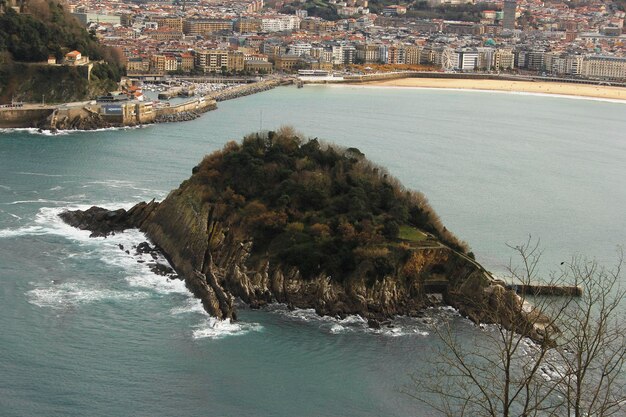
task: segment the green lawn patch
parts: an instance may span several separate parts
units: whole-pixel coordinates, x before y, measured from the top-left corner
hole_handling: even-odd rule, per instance
[[[406,225],[402,225],[404,226],[400,226],[399,237],[400,239],[412,242],[420,242],[426,240],[427,236],[426,234],[413,227]]]

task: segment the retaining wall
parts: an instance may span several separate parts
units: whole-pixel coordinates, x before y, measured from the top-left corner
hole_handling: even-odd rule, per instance
[[[22,128],[37,127],[38,122],[44,120],[52,114],[54,110],[53,106],[43,108],[20,108],[0,109],[0,128]]]

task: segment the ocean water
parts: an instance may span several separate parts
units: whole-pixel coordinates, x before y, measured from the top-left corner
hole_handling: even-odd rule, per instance
[[[191,122],[131,129],[49,135],[25,131],[1,131],[0,141],[0,416],[123,416],[395,416],[436,415],[405,394],[411,373],[419,374],[438,343],[429,326],[451,319],[460,335],[480,331],[450,310],[428,311],[425,319],[400,319],[395,328],[372,332],[358,316],[337,322],[305,310],[289,312],[281,305],[261,311],[242,310],[240,323],[215,323],[179,282],[152,274],[148,256],[134,256],[132,248],[145,238],[137,231],[96,239],[63,224],[56,216],[61,210],[99,205],[116,209],[154,198],[161,199],[186,178],[202,156],[252,131],[290,125],[307,135],[358,148],[411,188],[424,192],[448,228],[470,244],[480,263],[501,275],[512,254],[507,244],[520,244],[533,235],[544,250],[540,273],[547,275],[574,254],[589,256],[608,266],[615,264],[617,246],[626,244],[626,104],[517,94],[382,88],[309,86],[302,89],[287,87],[219,104],[219,109]]]

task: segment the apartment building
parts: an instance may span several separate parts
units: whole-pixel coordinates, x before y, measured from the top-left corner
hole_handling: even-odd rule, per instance
[[[145,32],[146,35],[155,40],[160,41],[165,41],[182,40],[184,36],[183,31],[175,31],[165,28],[158,28],[158,29]]]
[[[391,45],[387,47],[387,58],[385,63],[390,64],[405,64],[406,60],[405,61],[406,56],[404,46],[402,45]]]
[[[555,52],[550,52],[545,54],[544,63],[545,61],[545,71],[550,74],[557,75],[580,75],[582,69],[584,57],[581,55],[566,54]]]
[[[183,70],[181,71],[189,72],[193,70],[194,68],[194,55],[190,53],[182,53],[179,57],[179,62],[178,69]]]
[[[365,63],[374,63],[380,61],[380,54],[379,45],[368,43],[356,45],[356,58],[360,60]]]
[[[205,72],[205,73],[212,72],[216,73],[224,70],[228,70],[229,60],[228,51],[224,50],[202,50],[195,52],[195,67]]]
[[[188,35],[205,35],[215,33],[224,30],[230,31],[234,28],[233,21],[221,19],[190,19],[184,21],[183,28],[184,33]]]
[[[626,79],[626,57],[600,56],[587,56],[582,63],[581,75],[591,78],[606,79]]]
[[[457,58],[455,59],[456,63],[456,68],[463,71],[473,71],[479,67],[479,61],[480,55],[477,50],[463,50],[459,51],[455,51]]]
[[[306,55],[310,55],[312,47],[311,43],[297,42],[288,46],[287,51],[288,49],[288,54],[293,55],[299,56]]]
[[[245,56],[243,52],[239,51],[228,51],[228,71],[232,71],[237,72],[243,71],[245,67]]]
[[[126,69],[128,74],[137,74],[148,73],[150,69],[150,60],[146,58],[140,57],[132,57],[127,60],[126,65]]]
[[[234,30],[239,33],[258,33],[261,29],[261,22],[259,19],[247,18],[240,18],[235,21],[234,26]]]
[[[493,54],[493,68],[500,70],[509,70],[514,68],[515,58],[514,54],[513,54],[512,50],[508,49],[496,49]]]
[[[261,31],[266,32],[272,32],[289,31],[299,29],[300,22],[300,18],[294,15],[285,15],[268,18],[261,18]]]
[[[404,47],[405,53],[405,63],[408,64],[415,65],[420,64],[422,47],[414,45],[408,45]]]
[[[169,16],[155,16],[150,18],[150,21],[157,23],[159,29],[164,29],[169,30],[175,32],[183,32],[183,20],[181,17]]]
[[[274,59],[274,65],[275,69],[287,72],[291,72],[292,71],[302,64],[302,60],[300,57],[291,55],[285,55],[281,56],[276,56]]]

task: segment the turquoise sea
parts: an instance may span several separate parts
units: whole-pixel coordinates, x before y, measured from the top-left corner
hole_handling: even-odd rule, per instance
[[[501,275],[513,254],[506,244],[521,244],[530,236],[540,239],[544,251],[540,273],[547,275],[574,255],[593,257],[608,267],[617,261],[617,246],[626,244],[626,107],[624,103],[518,94],[387,88],[306,86],[302,89],[287,87],[219,104],[219,109],[190,122],[122,130],[45,134],[23,131],[0,132],[0,416],[426,416],[435,414],[403,393],[413,372],[418,374],[438,344],[428,325],[450,317],[460,335],[482,331],[447,310],[430,311],[425,319],[401,320],[394,329],[371,331],[355,316],[342,321],[319,318],[309,311],[287,312],[281,305],[262,311],[242,311],[240,323],[215,324],[180,284],[152,274],[142,259],[122,251],[145,240],[137,231],[98,240],[62,224],[56,215],[64,209],[90,206],[127,207],[141,200],[160,199],[185,179],[202,156],[252,131],[290,125],[309,136],[360,149],[410,188],[423,191],[450,230],[469,243],[480,262]]]

